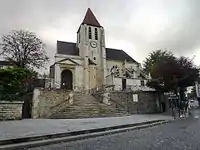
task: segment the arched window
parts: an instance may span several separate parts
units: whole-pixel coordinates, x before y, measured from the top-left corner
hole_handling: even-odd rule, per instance
[[[95,40],[98,40],[98,31],[96,27],[95,30]]]
[[[89,39],[92,39],[92,34],[91,27],[89,27],[89,32],[88,30],[89,34],[88,32],[89,36]]]

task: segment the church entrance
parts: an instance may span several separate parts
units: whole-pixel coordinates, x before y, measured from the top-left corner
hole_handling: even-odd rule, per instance
[[[72,72],[69,70],[63,70],[61,74],[61,88],[64,89],[69,90],[73,90],[73,79]]]

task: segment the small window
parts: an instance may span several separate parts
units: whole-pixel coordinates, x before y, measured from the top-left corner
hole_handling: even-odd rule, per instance
[[[89,39],[92,39],[92,34],[91,27],[89,27],[89,32],[88,30],[89,34]]]
[[[98,40],[98,31],[96,27],[95,30],[95,40]]]
[[[141,80],[141,86],[145,86],[144,80]]]
[[[133,97],[133,102],[138,102],[138,94],[134,94],[132,95]]]
[[[80,42],[80,37],[81,35],[79,33],[79,44]]]
[[[96,60],[96,57],[92,58],[95,60]]]

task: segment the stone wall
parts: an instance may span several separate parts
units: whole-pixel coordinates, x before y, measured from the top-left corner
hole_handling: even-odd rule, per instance
[[[131,114],[140,113],[155,113],[160,112],[160,110],[158,98],[158,94],[155,92],[128,92],[120,91],[117,91],[104,94],[106,93],[101,93],[95,94],[95,96],[99,101],[107,104],[117,108],[120,110],[123,110]]]
[[[67,105],[71,105],[69,104],[73,103],[73,93],[65,91],[66,90],[48,90],[34,89],[33,97],[32,102],[32,118],[48,118],[52,114],[56,112],[56,111],[61,109],[61,107],[65,107]]]
[[[11,102],[7,101],[0,101],[0,120],[15,120],[22,119],[22,110],[23,102],[19,101],[15,101]]]

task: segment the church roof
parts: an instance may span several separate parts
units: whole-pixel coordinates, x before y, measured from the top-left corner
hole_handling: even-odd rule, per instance
[[[93,13],[89,7],[86,13],[85,17],[82,23],[83,24],[85,24],[93,26],[101,27],[101,26]]]
[[[68,42],[61,41],[57,41],[57,52],[58,54],[71,55],[76,55],[74,56],[78,55],[77,56],[79,55],[79,51],[77,47],[76,48],[76,43]]]
[[[113,60],[124,61],[125,60],[129,62],[132,62],[139,63],[136,61],[130,56],[125,52],[123,50],[108,48],[106,48],[106,56],[107,60]]]
[[[136,61],[130,56],[122,50],[114,49],[110,48],[106,48],[106,59],[109,60],[113,60],[122,61],[126,60],[126,61],[130,62],[139,63]],[[79,56],[79,50],[76,46],[76,43],[67,42],[61,41],[57,41],[57,52],[58,54],[71,55]]]

